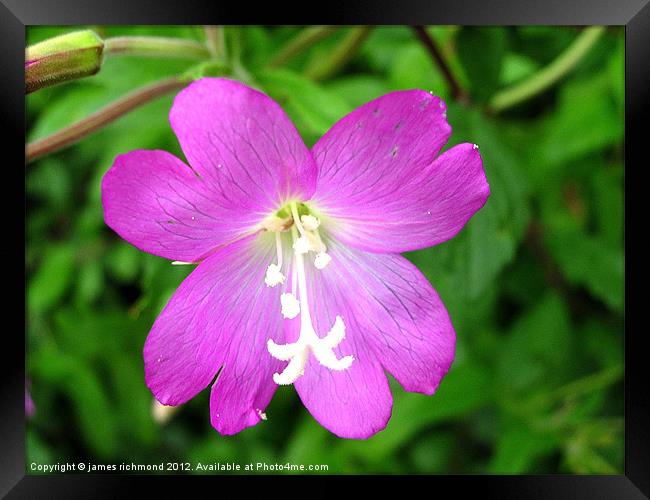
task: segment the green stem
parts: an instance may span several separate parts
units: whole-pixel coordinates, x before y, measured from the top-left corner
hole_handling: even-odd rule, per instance
[[[495,94],[489,103],[488,110],[497,113],[516,105],[540,93],[550,87],[571,71],[590,50],[604,32],[605,28],[601,26],[592,26],[583,30],[569,47],[552,62],[547,66],[522,82],[505,89]]]
[[[617,365],[612,367],[576,380],[537,397],[533,398],[535,405],[546,406],[561,400],[602,389],[618,381],[623,375],[623,366]]]
[[[206,46],[208,49],[212,58],[223,60],[225,57],[225,40],[223,27],[219,26],[208,25],[204,27]]]
[[[294,38],[281,48],[279,52],[273,57],[269,64],[273,68],[281,66],[301,52],[305,50],[321,40],[329,36],[336,31],[337,28],[332,26],[314,26],[303,30]]]
[[[119,99],[87,117],[56,132],[51,135],[28,144],[26,148],[26,158],[28,162],[71,145],[105,126],[121,116],[142,105],[168,93],[182,88],[188,83],[179,77],[171,77],[156,82],[135,91]]]
[[[104,42],[104,55],[129,55],[154,57],[178,58],[191,59],[205,59],[210,57],[210,52],[207,47],[197,41],[176,38],[145,36],[125,36],[108,38]]]
[[[370,33],[371,27],[365,26],[352,28],[347,35],[333,51],[316,66],[307,71],[307,76],[314,80],[323,80],[329,78],[340,70],[355,54]]]

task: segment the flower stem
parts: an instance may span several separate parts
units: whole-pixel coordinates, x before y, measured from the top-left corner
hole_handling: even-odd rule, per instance
[[[605,28],[601,26],[591,26],[583,30],[569,47],[552,62],[547,66],[520,83],[496,93],[490,101],[488,108],[492,112],[497,113],[514,106],[542,92],[558,81],[577,65],[580,61],[590,50],[604,32]]]
[[[211,25],[204,26],[205,42],[211,57],[214,59],[225,59],[225,40],[223,27]]]
[[[468,103],[469,101],[469,96],[456,79],[438,47],[433,39],[426,30],[424,26],[415,26],[412,28],[439,68],[449,87],[453,98],[461,102]]]
[[[307,71],[307,76],[314,80],[323,80],[332,76],[342,68],[355,54],[370,33],[372,27],[366,26],[362,26],[351,29],[347,35],[333,51],[321,63]]]
[[[624,376],[624,371],[622,365],[616,365],[595,373],[591,374],[563,385],[547,393],[532,398],[536,405],[544,406],[552,404],[558,401],[603,389],[619,381]]]
[[[180,58],[187,59],[204,59],[210,57],[210,52],[207,47],[196,41],[177,38],[145,36],[124,36],[108,38],[104,41],[104,51],[105,55],[130,55],[154,57]]]
[[[179,77],[170,77],[146,86],[131,93],[109,104],[91,115],[48,136],[28,144],[26,148],[26,161],[30,162],[38,158],[71,145],[105,126],[121,116],[142,105],[175,90],[181,89],[188,83]]]
[[[306,49],[335,32],[337,28],[332,26],[314,26],[303,30],[294,38],[281,48],[281,49],[272,59],[268,65],[273,68],[279,67],[287,62],[301,52]]]

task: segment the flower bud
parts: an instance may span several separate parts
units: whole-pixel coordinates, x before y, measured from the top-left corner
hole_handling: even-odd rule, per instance
[[[26,91],[28,93],[53,85],[97,73],[101,67],[104,42],[96,33],[90,30],[82,30],[55,37],[33,45],[26,49],[25,69]]]

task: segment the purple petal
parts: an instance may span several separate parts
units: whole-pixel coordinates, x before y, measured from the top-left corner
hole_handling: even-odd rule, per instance
[[[190,166],[207,182],[213,185],[221,203],[239,207],[241,211],[266,213],[276,210],[289,199],[308,200],[314,191],[317,170],[311,154],[288,117],[276,102],[264,94],[236,81],[223,78],[203,78],[192,83],[176,96],[170,115],[170,121]]]
[[[257,235],[224,247],[201,263],[182,283],[158,317],[145,343],[144,351],[146,383],[160,402],[167,405],[179,405],[190,399],[210,383],[221,365],[225,364],[219,379],[226,376],[241,377],[242,373],[232,361],[244,359],[257,363],[259,347],[270,336],[277,336],[281,326],[279,308],[281,289],[264,287],[264,276],[267,264],[275,257],[273,241],[264,235]],[[255,398],[254,375],[249,373],[251,379],[241,384],[241,405],[245,398]],[[265,376],[271,377],[277,367],[273,366]],[[255,366],[261,371],[265,368],[260,364]]]
[[[102,180],[102,201],[106,223],[123,238],[144,251],[170,259],[191,262],[200,260],[217,247],[253,230],[261,218],[253,214],[220,205],[209,186],[178,158],[164,151],[153,151],[139,150],[118,156]]]
[[[429,282],[413,264],[400,255],[369,253],[363,252],[331,242],[328,249],[333,261],[322,271],[329,281],[335,280],[346,284],[344,291],[354,313],[359,331],[385,369],[408,391],[432,395],[452,364],[455,353],[455,332],[445,306]]]
[[[320,337],[325,336],[332,327],[338,314],[346,326],[345,338],[334,351],[339,359],[351,354],[355,358],[350,367],[343,371],[333,371],[321,365],[311,353],[302,376],[294,384],[304,405],[321,425],[340,437],[365,439],[385,428],[392,412],[392,397],[387,379],[379,360],[364,336],[363,325],[363,312],[357,309],[355,294],[361,292],[354,284],[339,280],[341,263],[331,262],[324,271],[317,271],[311,264],[307,265],[307,283],[311,317],[315,330]],[[285,320],[287,327],[287,341],[292,342],[297,341],[300,318]]]
[[[391,414],[392,399],[383,369],[392,374],[407,391],[433,394],[452,363],[455,352],[455,333],[446,310],[433,288],[417,268],[401,256],[392,254],[370,254],[329,241],[328,248],[333,261],[321,272],[308,266],[308,280],[310,309],[317,334],[322,338],[329,330],[338,314],[346,325],[345,340],[334,350],[338,358],[352,354],[355,359],[348,370],[338,372],[327,369],[311,356],[303,376],[294,383],[305,406],[322,425],[340,437],[353,438],[366,438],[384,428]],[[287,336],[290,341],[296,341],[298,318],[288,323]]]
[[[260,263],[256,268],[247,270],[245,275],[251,279],[244,283],[239,275],[228,278],[238,282],[236,286],[243,297],[237,306],[229,305],[228,311],[231,317],[226,330],[232,332],[232,337],[222,369],[212,389],[210,403],[211,423],[221,434],[228,435],[234,434],[266,418],[264,412],[277,388],[273,378],[273,373],[282,371],[287,363],[271,357],[267,348],[269,338],[282,345],[285,341],[282,320],[280,295],[287,290],[288,282],[269,289],[264,283],[266,268],[275,258],[275,243],[274,234],[262,233],[259,237],[258,245],[266,251],[263,257],[257,256],[256,261]],[[285,253],[285,260],[290,254],[288,249]]]
[[[489,189],[478,150],[470,144],[459,145],[435,158],[450,136],[451,128],[446,120],[445,105],[440,99],[420,90],[410,90],[390,93],[360,107],[335,124],[312,149],[319,169],[317,192],[312,197],[314,206],[333,219],[335,236],[342,241],[367,251],[396,253],[435,245],[453,237],[487,200]]]

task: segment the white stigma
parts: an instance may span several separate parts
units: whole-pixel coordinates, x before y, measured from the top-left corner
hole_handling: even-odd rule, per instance
[[[274,287],[285,282],[285,277],[280,270],[280,266],[276,264],[270,264],[267,269],[265,279],[265,284],[269,287]]]
[[[315,267],[320,270],[324,269],[330,262],[332,260],[331,256],[324,252],[321,252],[316,255],[314,262]]]
[[[281,312],[285,319],[292,319],[296,317],[300,312],[300,304],[297,298],[291,293],[283,293],[280,298],[282,307]]]

